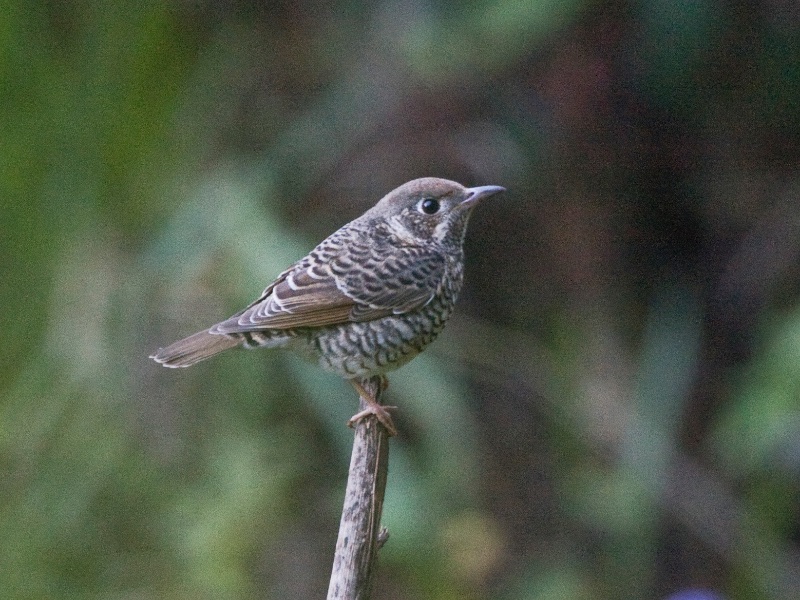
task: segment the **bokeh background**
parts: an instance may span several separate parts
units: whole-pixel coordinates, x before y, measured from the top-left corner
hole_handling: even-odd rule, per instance
[[[279,352],[232,352],[182,372],[159,368],[146,358],[154,349],[234,313],[311,246],[407,179],[434,174],[470,185],[500,184],[510,191],[477,209],[467,238],[467,283],[452,324],[424,356],[393,375],[387,401],[398,406],[384,519],[392,535],[381,553],[375,598],[395,600],[786,599],[800,596],[800,7],[794,0],[722,1],[444,0],[40,2],[4,1],[0,26],[0,304],[0,597],[15,599],[209,599],[325,597],[353,433],[343,426],[357,404],[349,385]]]

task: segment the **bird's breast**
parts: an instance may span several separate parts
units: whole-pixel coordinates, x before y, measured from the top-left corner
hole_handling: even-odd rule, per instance
[[[351,323],[317,329],[309,333],[306,351],[311,353],[323,368],[346,378],[360,378],[383,374],[404,365],[425,349],[441,332],[452,311],[453,305],[448,294],[443,297],[436,297],[422,308],[406,313],[365,322]]]

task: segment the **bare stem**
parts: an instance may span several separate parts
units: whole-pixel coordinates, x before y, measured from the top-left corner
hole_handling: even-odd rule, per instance
[[[369,598],[375,561],[378,549],[382,544],[379,539],[380,521],[382,513],[388,466],[388,432],[373,414],[360,420],[356,425],[350,468],[327,600],[365,600]],[[374,398],[379,402],[382,387],[380,377],[362,381],[365,391],[374,394]],[[367,403],[360,399],[361,410],[367,409]],[[384,529],[382,541],[388,536]]]

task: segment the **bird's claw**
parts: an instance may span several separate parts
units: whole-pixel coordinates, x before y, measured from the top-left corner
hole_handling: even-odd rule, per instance
[[[392,437],[397,435],[397,430],[392,420],[389,410],[397,408],[394,406],[385,406],[375,403],[370,403],[365,409],[352,416],[348,422],[348,426],[352,428],[359,422],[366,417],[374,415],[377,419],[386,429],[389,436]]]

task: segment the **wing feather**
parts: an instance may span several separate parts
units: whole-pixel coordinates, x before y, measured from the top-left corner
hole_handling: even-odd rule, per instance
[[[244,310],[211,328],[211,332],[225,334],[260,330],[317,327],[353,322],[373,320],[393,314],[400,314],[423,306],[432,299],[445,273],[446,261],[443,256],[419,247],[405,247],[402,253],[385,241],[375,244],[375,240],[350,240],[345,252],[342,246],[338,252],[328,246],[323,248],[326,260],[321,262],[313,253],[280,275],[275,282],[265,289],[261,297]]]

